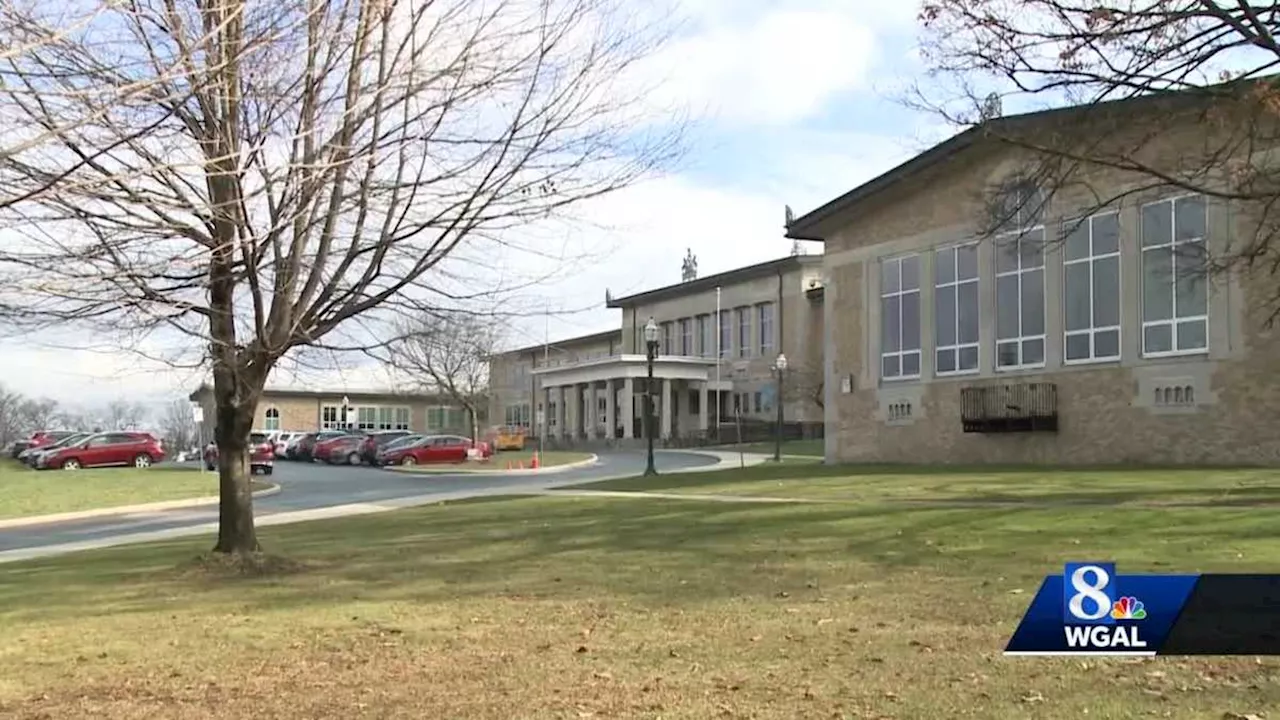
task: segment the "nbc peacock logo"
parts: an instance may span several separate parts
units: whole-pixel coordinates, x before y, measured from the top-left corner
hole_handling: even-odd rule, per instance
[[[1112,618],[1118,620],[1143,620],[1148,616],[1143,602],[1131,596],[1118,598],[1113,604],[1111,614]]]

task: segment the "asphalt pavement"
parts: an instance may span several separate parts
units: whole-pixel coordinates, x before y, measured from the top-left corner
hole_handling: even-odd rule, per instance
[[[277,494],[255,500],[255,514],[261,525],[273,524],[272,516],[281,521],[325,516],[325,509],[348,510],[354,505],[379,506],[430,502],[432,496],[449,499],[543,489],[641,474],[647,458],[643,452],[602,452],[594,465],[550,473],[515,475],[412,473],[357,466],[335,466],[279,461],[269,480],[282,488]],[[217,521],[217,506],[122,514],[0,530],[0,562],[53,554],[97,545],[200,533]],[[706,468],[721,461],[716,455],[666,450],[655,455],[658,472],[666,472]]]

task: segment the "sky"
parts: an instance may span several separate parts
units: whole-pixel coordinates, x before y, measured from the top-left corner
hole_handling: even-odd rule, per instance
[[[923,72],[916,58],[916,3],[900,0],[689,0],[679,3],[680,33],[645,66],[661,82],[653,101],[688,108],[693,121],[684,158],[661,175],[596,201],[586,211],[593,255],[563,282],[541,290],[555,313],[512,323],[505,342],[512,348],[619,327],[619,311],[603,308],[606,289],[617,297],[678,282],[686,249],[696,255],[701,276],[784,256],[792,246],[783,236],[784,206],[803,213],[886,171],[949,134],[939,118],[907,109],[902,100],[904,87]],[[200,371],[167,369],[126,353],[45,347],[35,337],[0,342],[0,383],[32,396],[45,396],[70,405],[94,405],[118,398],[157,404],[188,394],[202,379]],[[297,376],[281,371],[268,386],[376,388],[398,381],[387,372],[355,358],[337,359],[338,369]]]

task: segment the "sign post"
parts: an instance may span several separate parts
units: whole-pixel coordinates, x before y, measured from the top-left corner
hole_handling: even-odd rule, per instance
[[[205,464],[202,456],[205,444],[204,439],[204,417],[203,408],[198,404],[192,406],[193,421],[198,425],[197,450],[197,460],[201,473],[205,473]]]

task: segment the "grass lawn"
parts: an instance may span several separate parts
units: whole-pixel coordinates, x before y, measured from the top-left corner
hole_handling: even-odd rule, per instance
[[[190,560],[210,539],[102,551],[6,566],[0,590],[0,715],[7,718],[208,719],[255,717],[359,718],[821,718],[1038,718],[1235,718],[1280,707],[1280,660],[1249,658],[1168,658],[1138,661],[1003,657],[1000,652],[1044,574],[1059,570],[1064,560],[1115,559],[1124,570],[1271,572],[1280,564],[1280,544],[1273,510],[1240,508],[917,508],[889,502],[757,505],[641,498],[542,497],[452,503],[359,518],[262,528],[263,544],[307,565],[295,572],[235,578]],[[944,476],[900,475],[900,483],[945,488]]]
[[[783,442],[781,450],[784,455],[800,455],[821,458],[824,454],[824,441],[820,438],[810,440],[795,440]],[[775,444],[770,442],[736,445],[723,445],[710,448],[721,451],[731,451],[735,452],[739,450],[752,453],[762,453],[772,455],[775,450]]]
[[[11,462],[2,462],[0,466],[0,518],[12,518],[213,496],[219,493],[216,473],[203,473],[189,469],[158,469],[110,468],[73,471],[50,470],[36,471]]]
[[[1049,469],[1041,467],[975,468],[833,465],[808,464],[803,461],[787,463],[768,463],[750,467],[699,473],[675,473],[646,478],[638,477],[574,486],[578,489],[657,491],[665,493],[706,494],[816,499],[852,503],[885,502],[932,504],[1097,504],[1134,503],[1146,505],[1280,503],[1280,471],[1269,469],[1101,468]]]
[[[398,470],[412,472],[439,473],[454,473],[474,471],[489,471],[505,469],[508,462],[515,466],[522,462],[525,468],[529,467],[535,452],[533,449],[524,451],[505,451],[496,453],[489,461],[476,463],[407,466],[393,466]],[[587,453],[556,451],[548,451],[540,455],[540,467],[548,467],[589,460],[592,455]]]

